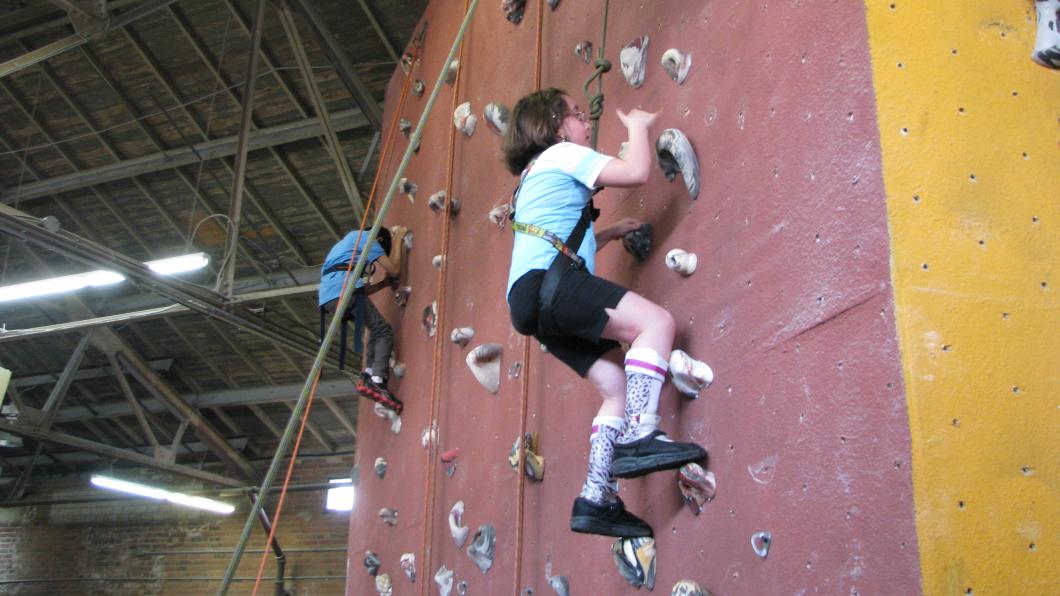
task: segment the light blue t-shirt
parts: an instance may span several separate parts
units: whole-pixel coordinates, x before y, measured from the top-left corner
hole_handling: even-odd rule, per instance
[[[564,241],[570,236],[592,194],[597,177],[612,157],[574,143],[562,142],[547,148],[535,161],[519,187],[515,212],[515,221],[537,226],[553,233]],[[559,253],[549,240],[523,233],[515,233],[511,266],[505,295],[520,277],[533,269],[547,269]],[[593,226],[591,222],[576,254],[584,259],[587,270],[594,274],[596,245]]]
[[[323,305],[337,298],[341,295],[343,283],[346,275],[346,267],[342,267],[338,270],[327,273],[323,273],[333,266],[344,265],[352,261],[355,266],[370,232],[364,231],[352,231],[332,247],[325,259],[321,269],[322,273],[318,296],[318,304]],[[372,244],[369,250],[365,269],[386,253],[377,241]],[[356,280],[356,288],[364,287],[364,277]],[[357,253],[353,254],[354,245],[358,245]]]

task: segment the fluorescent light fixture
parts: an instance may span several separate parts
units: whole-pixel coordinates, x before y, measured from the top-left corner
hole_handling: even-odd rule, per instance
[[[329,483],[341,483],[346,485],[328,489],[327,494],[326,509],[330,511],[348,511],[352,510],[354,495],[354,486],[347,484],[351,482],[351,478],[337,478],[329,480]]]
[[[89,272],[0,287],[0,302],[8,301],[74,291],[87,287],[98,287],[118,283],[126,279],[123,275],[111,271],[97,270]],[[202,269],[208,265],[209,260],[205,253],[200,252],[192,254],[146,262],[145,265],[158,274],[167,275]]]
[[[168,275],[197,270],[205,267],[209,264],[209,259],[205,253],[197,253],[162,259],[151,261],[145,263],[151,270],[159,274]]]
[[[171,491],[100,475],[92,475],[90,483],[98,487],[123,492],[157,500],[170,502],[176,504],[223,514],[229,514],[236,510],[234,506],[218,501]]]

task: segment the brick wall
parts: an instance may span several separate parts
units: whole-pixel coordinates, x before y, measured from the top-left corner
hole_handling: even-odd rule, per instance
[[[141,499],[0,509],[0,594],[34,595],[75,594],[112,595],[169,595],[191,596],[215,594],[251,506],[245,499],[225,498],[238,509],[228,517]],[[302,596],[344,593],[348,514],[325,511],[325,491],[291,492],[284,506],[278,533],[281,546],[287,551],[287,588],[295,595]],[[25,498],[38,499],[114,495],[89,486],[89,476],[67,476],[58,479],[35,481]],[[299,460],[291,484],[325,482],[330,478],[349,476],[352,455]],[[258,524],[235,577],[251,580],[234,582],[229,594],[250,594],[266,537]],[[157,472],[114,472],[115,477],[186,491],[204,488],[202,484],[188,483]],[[259,594],[272,596],[276,565],[270,553]],[[275,497],[268,502],[272,513]]]

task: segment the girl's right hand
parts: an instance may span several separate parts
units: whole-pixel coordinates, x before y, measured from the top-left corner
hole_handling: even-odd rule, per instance
[[[646,131],[653,125],[660,113],[661,112],[646,112],[639,109],[633,109],[627,114],[620,109],[616,109],[616,113],[621,122],[625,125],[627,129],[632,129],[635,127],[643,127]]]

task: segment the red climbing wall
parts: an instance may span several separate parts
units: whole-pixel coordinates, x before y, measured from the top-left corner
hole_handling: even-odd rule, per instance
[[[669,126],[684,130],[697,151],[702,173],[699,199],[692,202],[679,178],[672,185],[657,171],[643,188],[599,194],[603,225],[629,215],[655,224],[655,250],[640,266],[616,244],[601,251],[598,272],[669,307],[678,323],[677,345],[713,365],[717,382],[696,401],[687,401],[667,385],[660,405],[666,431],[707,447],[719,494],[698,517],[683,506],[672,472],[621,483],[623,499],[656,528],[658,557],[657,591],[666,594],[678,579],[694,579],[715,594],[825,593],[907,594],[919,591],[906,415],[888,270],[888,238],[864,11],[858,2],[634,2],[612,1],[606,52],[617,68],[605,76],[606,111],[600,136],[600,150],[614,154],[625,137],[613,108],[663,110],[654,136]],[[447,151],[452,127],[453,87],[443,88],[406,175],[420,186],[415,205],[398,196],[385,222],[407,225],[415,232],[410,261],[411,300],[405,310],[376,297],[397,330],[399,358],[409,373],[394,386],[407,405],[401,434],[395,435],[361,403],[358,448],[360,483],[350,522],[348,594],[373,594],[373,582],[360,563],[366,548],[378,553],[399,594],[437,592],[432,575],[443,563],[469,584],[469,594],[513,594],[526,587],[547,595],[546,569],[569,578],[573,593],[622,593],[631,590],[611,562],[610,539],[569,533],[569,508],[584,478],[589,424],[599,400],[587,384],[532,345],[520,379],[503,378],[496,397],[477,384],[463,361],[469,348],[488,341],[504,344],[502,371],[523,358],[523,339],[510,328],[503,299],[512,233],[487,221],[487,211],[507,198],[514,183],[499,161],[500,141],[480,119],[486,102],[512,103],[532,88],[537,3],[518,27],[505,21],[497,1],[479,5],[462,54],[459,102],[469,101],[481,121],[472,138],[456,137],[454,191],[464,208],[451,223],[445,307],[437,338],[429,340],[420,325],[420,312],[441,293],[431,257],[442,252],[443,218],[427,209],[426,198],[445,184]],[[572,51],[580,40],[600,45],[602,1],[565,1],[544,16],[544,82],[576,94],[591,70]],[[523,379],[529,380],[529,430],[538,431],[547,466],[545,482],[526,484],[521,553],[516,543],[517,476],[505,459],[517,433]],[[459,25],[461,1],[432,1],[423,19],[430,22],[422,62],[414,73],[428,83],[423,99],[410,96],[401,115],[416,123]],[[497,555],[493,569],[484,576],[448,536],[447,513],[458,499],[466,503],[465,524],[497,526]],[[444,342],[438,374],[440,450],[461,449],[452,477],[419,445],[432,395],[432,341]],[[650,36],[647,76],[642,89],[629,87],[617,67],[620,45],[644,33]],[[666,78],[658,59],[669,46],[692,53],[692,69],[683,87]],[[680,278],[662,264],[665,252],[674,246],[697,253],[700,267],[692,277]],[[403,552],[416,552],[419,579],[410,586],[397,563]],[[772,531],[773,545],[765,560],[752,553],[751,534]],[[466,349],[448,342],[450,329],[473,325],[476,337]],[[396,108],[403,73],[396,72],[387,100],[387,122]],[[396,527],[385,526],[376,514],[384,506],[400,510]],[[390,460],[385,480],[371,472],[377,456]],[[522,557],[522,578],[516,586],[516,557]],[[424,498],[429,473],[434,474],[432,494]],[[428,559],[421,544],[431,534]]]

